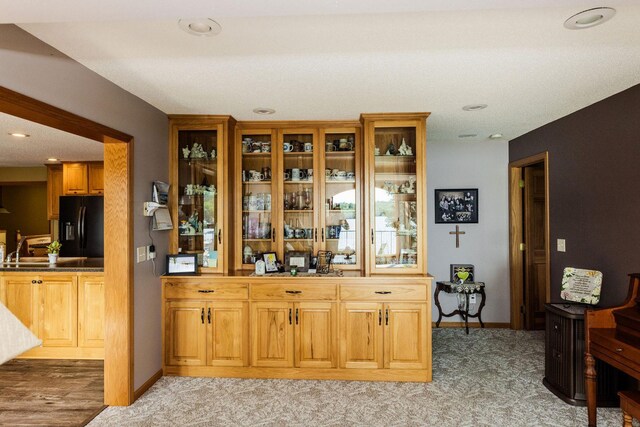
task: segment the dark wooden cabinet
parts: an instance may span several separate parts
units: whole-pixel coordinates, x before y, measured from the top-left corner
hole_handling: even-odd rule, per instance
[[[545,304],[546,320],[545,349],[545,376],[543,383],[547,388],[566,403],[576,406],[586,406],[586,392],[584,374],[585,365],[584,361],[585,345],[584,314],[586,306],[574,304]],[[617,391],[620,378],[617,370],[598,359],[595,367],[598,373],[598,406],[609,407],[618,407]]]

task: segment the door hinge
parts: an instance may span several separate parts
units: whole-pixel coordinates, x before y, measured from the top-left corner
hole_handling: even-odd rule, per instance
[[[520,188],[524,188],[525,186],[525,182],[522,178],[521,180],[519,180],[518,184]]]
[[[519,250],[524,252],[525,250],[526,252],[526,247],[525,243],[520,243],[519,246]]]
[[[523,304],[520,308],[521,315],[522,313],[523,315],[526,314],[526,310],[524,305]]]

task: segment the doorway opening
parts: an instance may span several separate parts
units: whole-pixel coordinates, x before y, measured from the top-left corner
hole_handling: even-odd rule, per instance
[[[510,267],[511,289],[511,329],[544,330],[545,326],[544,304],[550,301],[550,265],[548,152],[540,154],[513,162],[509,164],[510,210]]]
[[[132,263],[133,251],[133,227],[131,211],[132,199],[132,148],[133,138],[129,135],[82,117],[0,86],[0,112],[104,143],[104,273],[105,295],[104,350],[104,404],[109,405],[127,406],[134,401],[133,381],[133,267]]]

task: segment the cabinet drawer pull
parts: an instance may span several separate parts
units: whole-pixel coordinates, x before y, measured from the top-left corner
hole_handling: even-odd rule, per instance
[[[389,291],[375,291],[376,294],[387,295],[387,294],[391,294],[393,292]]]
[[[201,322],[202,324],[206,323],[204,321],[204,308],[202,308],[201,311]]]
[[[198,290],[198,293],[213,293],[216,291],[214,290]]]
[[[300,294],[303,292],[299,290],[286,290],[285,292],[289,294]]]
[[[208,308],[207,319],[208,319],[208,323],[211,324],[211,308]]]

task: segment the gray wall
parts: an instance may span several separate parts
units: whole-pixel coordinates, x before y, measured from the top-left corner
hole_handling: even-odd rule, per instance
[[[16,230],[20,230],[22,236],[30,235],[49,234],[49,222],[47,216],[47,186],[45,182],[40,183],[33,183],[26,185],[7,185],[3,186],[2,196],[3,206],[8,209],[10,213],[0,215],[0,228],[7,231],[7,253],[15,251],[17,246],[16,238]],[[22,250],[26,250],[25,245]]]
[[[476,143],[467,143],[456,141],[449,143],[428,143],[427,149],[428,245],[428,269],[437,281],[449,280],[449,264],[473,264],[475,268],[476,280],[486,282],[487,303],[483,310],[483,321],[507,323],[510,321],[510,296],[508,258],[508,146],[506,142],[488,141]],[[478,188],[479,218],[478,224],[460,224],[460,230],[466,233],[460,236],[460,248],[455,248],[455,236],[447,233],[456,229],[454,224],[435,224],[434,211],[434,189]],[[454,295],[441,293],[440,301],[444,311],[449,312],[454,309],[457,303]],[[432,308],[433,319],[437,321],[437,309],[433,303]],[[460,318],[456,316],[442,320],[460,322]]]
[[[150,199],[151,181],[158,179],[168,181],[168,122],[165,114],[15,26],[0,24],[0,85],[134,136],[133,173],[133,207],[134,229],[133,239],[136,247],[150,244],[148,233],[148,218],[142,217],[142,203]],[[161,368],[161,305],[160,280],[153,275],[151,262],[145,262],[134,266],[134,387],[138,388]],[[165,267],[163,261],[168,247],[168,232],[157,232],[153,234],[158,254],[159,272]]]
[[[513,161],[548,150],[549,160],[551,267],[551,301],[558,302],[563,268],[567,266],[600,270],[604,275],[600,306],[620,305],[626,295],[628,287],[628,273],[640,271],[639,245],[640,241],[640,200],[638,188],[640,181],[640,169],[637,164],[640,159],[640,84],[553,122],[511,141],[509,145],[509,160]],[[556,242],[558,238],[566,239],[566,252],[556,252]]]

